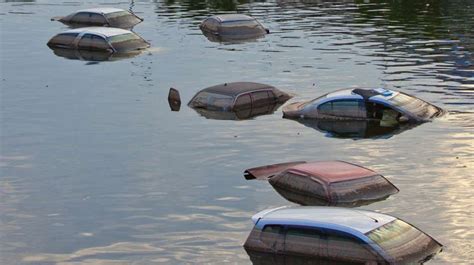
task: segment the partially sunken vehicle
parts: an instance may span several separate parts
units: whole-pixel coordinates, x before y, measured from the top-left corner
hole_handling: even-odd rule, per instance
[[[385,199],[399,191],[393,184],[380,174],[364,167],[342,161],[326,161],[310,162],[299,161],[295,162],[285,163],[264,166],[245,170],[244,175],[247,179],[267,179],[274,189],[281,195],[288,200],[303,205],[327,205],[353,207],[368,204]]]
[[[144,20],[134,14],[129,12],[122,9],[106,7],[102,7],[100,8],[95,8],[80,10],[66,16],[60,17],[54,17],[50,20],[54,21],[58,21],[66,25],[73,27],[96,26],[113,27],[117,28],[130,29]]]
[[[282,207],[259,212],[251,218],[255,224],[245,243],[244,247],[254,264],[267,264],[273,258],[278,261],[277,257],[286,257],[292,261],[294,257],[305,258],[313,258],[313,264],[421,264],[431,259],[438,253],[442,251],[442,245],[431,237],[415,227],[395,217],[388,215],[371,211],[328,207]],[[282,264],[275,261],[273,264]]]
[[[412,123],[420,123],[425,122],[442,115],[445,112],[440,108],[420,99],[398,91],[383,89],[345,89],[330,93],[310,101],[292,103],[283,108],[283,118],[302,119],[319,119],[342,120],[360,120],[364,119],[378,121],[381,126],[390,126],[397,123],[411,122]]]
[[[75,49],[55,48],[54,46],[52,49],[55,55],[66,59],[73,60],[78,60],[91,62],[115,61],[132,58],[142,53],[143,52],[139,50],[126,52],[116,53],[112,53],[109,51],[82,50]]]
[[[238,14],[225,14],[219,15],[212,16],[204,20],[199,26],[204,35],[211,41],[216,42],[227,42],[242,41],[260,38],[269,33],[269,30],[267,29],[259,22],[254,18],[246,15]]]
[[[85,28],[71,29],[58,34],[50,39],[47,44],[52,49],[72,49],[83,50],[98,51],[112,53],[121,53],[140,50],[150,47],[150,44],[138,35],[130,31],[116,28],[98,27],[87,27]]]
[[[235,82],[222,84],[206,88],[198,92],[189,102],[188,106],[198,111],[203,115],[211,118],[226,119],[233,119],[236,114],[238,119],[253,117],[271,112],[278,106],[279,106],[292,97],[288,94],[283,92],[272,86],[264,84],[248,82]],[[229,112],[230,118],[226,116],[217,116],[217,112]]]

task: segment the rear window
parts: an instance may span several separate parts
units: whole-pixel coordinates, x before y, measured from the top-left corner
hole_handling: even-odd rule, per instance
[[[380,175],[375,175],[377,176],[372,176],[363,178],[346,181],[332,183],[329,185],[330,189],[331,196],[335,201],[340,202],[347,202],[365,200],[371,200],[380,199],[390,195],[399,192],[390,182]]]
[[[434,117],[439,112],[438,108],[420,99],[408,95],[403,93],[399,93],[388,100],[394,105],[401,109],[404,109],[410,112],[423,119],[428,119]]]
[[[395,263],[404,262],[415,262],[420,261],[437,252],[441,246],[434,240],[416,228],[400,220],[395,220],[367,233],[366,235],[377,244],[389,255],[393,258]]]
[[[61,33],[63,34],[59,34],[51,39],[49,42],[50,45],[59,46],[73,46],[73,43],[76,38],[78,34],[76,33]]]
[[[231,107],[233,103],[233,97],[214,93],[210,93],[204,91],[197,94],[190,103],[190,106],[196,108],[204,108],[220,110],[230,110]]]
[[[117,12],[114,12],[106,15],[107,20],[111,26],[119,26],[117,25],[126,26],[130,26],[130,27],[141,22],[139,18],[132,14],[126,11],[121,11]]]
[[[232,21],[227,21],[221,22],[221,26],[224,27],[257,27],[261,25],[255,20],[234,20]]]
[[[108,38],[109,43],[118,51],[125,51],[137,49],[143,49],[147,47],[148,45],[144,40],[137,35],[133,33],[127,33],[125,34],[117,35],[109,37]]]
[[[298,175],[290,172],[287,172],[282,174],[275,176],[269,179],[270,184],[276,188],[289,190],[293,192],[296,192],[328,200],[325,188],[321,183],[317,182],[310,177]]]

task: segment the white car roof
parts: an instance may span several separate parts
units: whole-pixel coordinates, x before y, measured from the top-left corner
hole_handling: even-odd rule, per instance
[[[252,217],[255,224],[262,222],[264,224],[281,224],[302,225],[306,226],[313,225],[316,227],[339,228],[347,228],[348,231],[355,230],[364,234],[390,222],[397,219],[395,217],[375,212],[370,211],[336,207],[283,207],[261,211]]]
[[[106,7],[100,7],[96,8],[92,8],[80,10],[75,13],[84,12],[86,12],[100,14],[107,14],[124,11],[126,10],[116,8]]]
[[[105,36],[106,37],[110,37],[125,34],[131,33],[135,34],[134,33],[128,30],[121,29],[117,28],[107,27],[83,27],[85,28],[80,28],[68,30],[61,33],[59,34],[66,33],[88,33]]]
[[[216,15],[212,17],[214,18],[221,22],[238,21],[252,21],[256,19],[254,18],[246,15],[240,14],[225,14],[221,15]]]

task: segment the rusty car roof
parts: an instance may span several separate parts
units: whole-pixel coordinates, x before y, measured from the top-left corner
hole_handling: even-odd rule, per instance
[[[315,176],[328,183],[335,182],[344,181],[366,177],[377,175],[375,171],[357,165],[342,161],[319,161],[317,162],[312,162],[299,164],[295,166],[291,167],[286,170],[291,171],[295,171],[305,173],[310,175]]]

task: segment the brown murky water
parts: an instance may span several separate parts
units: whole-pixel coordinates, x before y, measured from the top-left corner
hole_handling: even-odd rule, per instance
[[[400,192],[386,200],[362,207],[398,216],[414,224],[444,244],[445,250],[429,264],[469,263],[473,258],[473,233],[474,71],[472,56],[474,49],[474,2],[470,0],[374,1],[273,1],[269,2],[189,1],[83,2],[43,1],[0,1],[1,51],[0,264],[90,264],[249,263],[249,258],[241,246],[252,227],[251,214],[266,208],[291,204],[279,196],[267,183],[244,180],[242,173],[245,168],[284,161],[340,159],[358,163],[379,171],[400,188]],[[201,88],[230,81],[252,81],[270,84],[297,95],[292,101],[314,98],[337,88],[357,86],[394,88],[416,95],[450,111],[446,117],[393,135],[357,140],[337,138],[294,121],[281,119],[281,111],[249,120],[233,121],[206,119],[184,105],[179,112],[170,112],[167,100],[169,86],[179,89],[184,104]],[[97,5],[131,9],[146,20],[133,30],[151,42],[153,48],[135,57],[107,62],[69,60],[55,55],[46,45],[49,38],[66,27],[48,18]],[[263,22],[273,33],[255,42],[229,45],[209,42],[198,29],[199,22],[208,15],[227,11],[251,14]]]

